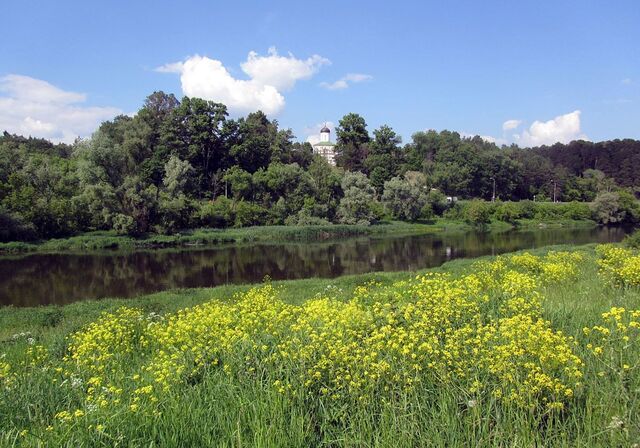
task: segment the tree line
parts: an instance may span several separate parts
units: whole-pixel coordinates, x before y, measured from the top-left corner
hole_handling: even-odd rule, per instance
[[[342,117],[336,130],[337,167],[332,167],[306,143],[296,142],[293,133],[259,111],[237,119],[229,118],[226,106],[215,102],[154,92],[133,117],[123,115],[103,123],[92,136],[69,145],[4,133],[0,138],[0,240],[62,237],[89,230],[114,230],[121,234],[172,233],[187,228],[283,224],[294,225],[335,223],[370,224],[386,217],[405,220],[427,219],[445,212],[448,207],[445,197],[548,201],[555,196],[558,201],[594,201],[599,194],[610,194],[622,202],[632,200],[640,183],[640,141],[620,140],[596,143],[582,141],[524,150],[514,145],[499,147],[478,137],[466,138],[455,132],[418,131],[406,145],[391,127],[384,125],[370,133],[364,118],[353,112]]]

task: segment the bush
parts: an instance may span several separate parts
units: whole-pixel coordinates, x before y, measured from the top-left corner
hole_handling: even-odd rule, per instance
[[[35,240],[37,236],[35,227],[30,223],[25,223],[21,217],[17,215],[9,213],[3,210],[0,210],[0,242],[17,241],[15,240],[26,241]]]
[[[536,203],[530,200],[524,200],[517,203],[520,210],[520,219],[530,219],[534,218],[536,210]]]
[[[368,225],[379,220],[383,213],[379,204],[375,199],[375,191],[366,176],[359,172],[354,173],[346,173],[342,181],[342,186],[345,196],[341,199],[337,214],[340,222],[344,224],[351,224]]]
[[[432,205],[428,203],[426,203],[421,209],[419,219],[425,221],[429,221],[433,219],[435,215],[433,211]]]
[[[445,211],[449,208],[449,204],[447,203],[446,196],[440,191],[436,189],[431,189],[428,194],[426,198],[427,202],[431,207],[433,213],[437,215],[442,216]]]
[[[184,195],[180,195],[172,198],[168,197],[163,197],[160,202],[159,207],[159,223],[156,227],[158,233],[169,234],[181,229],[188,228],[190,223],[190,218],[193,208],[188,198]]]
[[[426,202],[426,197],[417,186],[413,186],[407,181],[399,177],[395,177],[384,183],[384,192],[382,198],[383,205],[391,214],[393,218],[408,221],[414,221],[420,216],[421,210]]]
[[[136,228],[136,224],[132,216],[118,213],[113,218],[112,226],[117,235],[130,235],[134,233]]]
[[[470,224],[475,226],[482,227],[490,223],[490,206],[485,201],[479,200],[472,200],[466,205],[465,209],[464,218],[466,222]]]
[[[269,218],[269,211],[265,208],[255,203],[244,201],[240,201],[235,204],[235,214],[234,227],[241,227],[265,225]]]
[[[563,204],[563,213],[565,218],[575,220],[586,220],[592,218],[592,213],[591,209],[588,204],[574,201],[567,204]]]
[[[595,219],[602,224],[613,224],[622,222],[625,217],[625,211],[620,206],[619,197],[618,193],[612,192],[607,192],[603,193],[600,193],[595,199],[591,206]]]
[[[220,195],[215,201],[211,202],[202,203],[197,213],[196,219],[197,219],[202,227],[225,228],[230,226],[234,223],[235,217],[233,210],[233,201]]]
[[[499,205],[496,210],[494,215],[497,220],[515,224],[517,220],[522,217],[522,210],[517,203],[511,202],[506,202]]]
[[[637,249],[640,249],[640,229],[636,229],[633,233],[626,236],[624,240],[624,244],[629,247]]]
[[[286,225],[300,226],[315,225],[330,225],[331,223],[327,220],[323,218],[316,216],[312,215],[310,210],[306,208],[302,208],[297,214],[289,216],[285,221]]]

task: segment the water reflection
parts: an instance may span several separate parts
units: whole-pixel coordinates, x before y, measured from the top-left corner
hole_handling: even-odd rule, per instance
[[[196,249],[93,253],[89,254],[39,254],[10,258],[0,258],[0,305],[31,306],[43,304],[61,304],[83,299],[110,297],[128,297],[167,289],[212,286],[228,283],[245,283],[260,282],[267,275],[276,280],[315,277],[332,277],[376,271],[415,270],[439,265],[453,258],[493,255],[510,251],[564,243],[614,242],[623,239],[625,232],[619,228],[596,228],[520,231],[497,233],[467,233],[463,234],[351,239],[330,243],[296,244],[263,244]]]

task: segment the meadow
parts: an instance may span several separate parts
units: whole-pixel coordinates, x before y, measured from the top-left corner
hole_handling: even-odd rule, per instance
[[[554,248],[474,260],[457,260],[440,268],[414,273],[371,274],[327,280],[313,279],[162,293],[135,299],[81,302],[63,307],[0,310],[0,446],[422,446],[638,446],[640,436],[640,253],[617,245]]]

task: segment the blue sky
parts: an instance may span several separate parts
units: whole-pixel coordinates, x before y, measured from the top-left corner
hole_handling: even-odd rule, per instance
[[[363,114],[370,129],[389,123],[408,142],[413,131],[429,129],[448,129],[526,145],[582,138],[598,140],[640,136],[640,5],[637,1],[550,1],[546,2],[468,1],[435,2],[327,1],[216,2],[212,1],[12,1],[3,1],[0,36],[0,129],[69,141],[77,134],[88,136],[100,121],[120,112],[135,112],[148,94],[159,89],[181,96],[187,93],[227,102],[235,115],[260,106],[303,141],[324,121],[336,123],[346,112]]]

